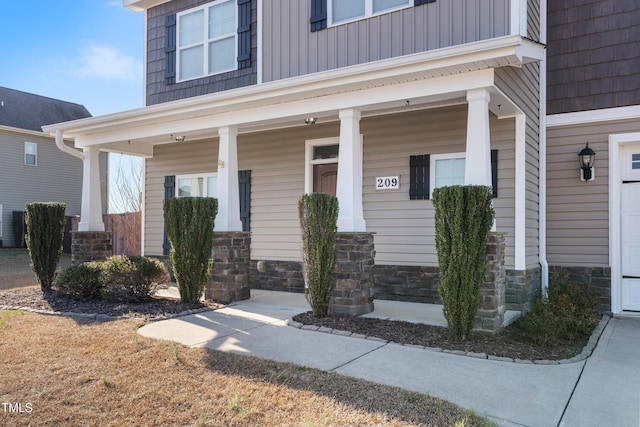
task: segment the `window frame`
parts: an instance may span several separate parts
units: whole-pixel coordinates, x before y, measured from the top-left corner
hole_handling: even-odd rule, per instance
[[[175,41],[176,49],[176,57],[175,61],[176,69],[176,83],[189,81],[197,79],[221,74],[238,70],[238,36],[239,16],[237,4],[237,0],[217,0],[189,9],[176,13],[176,37]],[[212,6],[232,2],[235,7],[234,12],[235,20],[233,30],[225,35],[212,38],[209,38],[209,10]],[[209,72],[209,47],[212,42],[223,40],[229,38],[233,38],[234,52],[233,63],[233,67],[212,73]],[[180,22],[182,16],[197,12],[200,10],[204,11],[203,22],[203,38],[201,42],[189,44],[184,46],[180,45]],[[197,76],[186,78],[181,78],[182,74],[181,63],[182,52],[186,50],[201,45],[203,48],[203,63],[202,74]]]
[[[24,146],[24,154],[23,158],[25,167],[26,166],[37,166],[38,164],[38,148],[37,143],[33,142],[25,141]],[[27,153],[27,147],[31,146],[35,147],[34,148],[34,154]],[[33,156],[35,162],[31,163],[27,163],[27,156]]]
[[[336,22],[333,18],[333,0],[327,0],[327,27],[332,27],[366,19],[388,13],[412,7],[414,7],[414,0],[407,0],[407,4],[405,5],[394,7],[377,12],[373,12],[373,0],[362,0],[365,4],[365,12],[364,16],[361,16],[343,20]]]
[[[175,175],[175,184],[174,195],[176,198],[185,197],[211,197],[207,195],[195,196],[180,196],[179,191],[180,191],[180,187],[179,183],[181,179],[196,179],[203,178],[203,193],[208,195],[208,178],[215,177],[217,182],[217,172],[212,173],[205,173],[187,174]]]
[[[430,187],[429,192],[430,198],[431,200],[433,196],[433,192],[436,187],[436,164],[437,160],[442,160],[465,159],[466,163],[466,152],[454,152],[456,153],[434,154],[430,154],[430,164],[429,169],[430,177],[430,181],[429,185]]]
[[[313,165],[324,164],[339,163],[339,154],[337,158],[319,159],[314,159],[313,156],[315,147],[338,145],[339,148],[339,137],[331,137],[327,138],[315,139],[305,141],[305,194],[311,194],[313,191]]]

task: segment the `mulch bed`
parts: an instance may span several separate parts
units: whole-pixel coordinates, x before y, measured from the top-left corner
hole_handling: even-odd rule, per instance
[[[541,347],[525,340],[517,328],[509,327],[499,335],[473,333],[468,340],[461,342],[450,339],[447,328],[436,326],[399,321],[356,317],[332,316],[321,319],[315,318],[308,312],[294,316],[294,320],[306,325],[322,326],[378,338],[402,344],[408,344],[448,350],[455,350],[523,360],[560,360],[570,358],[580,353],[588,338],[578,342],[561,342],[549,347]],[[224,306],[211,300],[196,304],[185,304],[173,299],[153,298],[147,302],[129,303],[98,300],[78,300],[53,291],[44,292],[37,288],[28,288],[0,292],[0,306],[23,307],[56,312],[93,313],[120,317],[158,319],[169,317],[187,311],[205,308],[217,309]]]
[[[52,290],[44,292],[37,288],[22,289],[0,292],[0,306],[23,307],[39,310],[43,310],[56,312],[93,313],[119,317],[157,319],[167,317],[191,310],[206,308],[219,308],[224,306],[211,300],[196,304],[190,304],[182,303],[176,300],[164,298],[154,298],[144,302],[133,303],[101,300],[77,300]]]
[[[491,335],[473,332],[468,340],[462,342],[453,340],[449,336],[448,329],[443,327],[399,321],[369,318],[337,316],[332,316],[320,319],[312,316],[311,311],[294,316],[293,320],[306,325],[322,326],[378,338],[402,344],[408,344],[448,350],[457,350],[465,352],[480,353],[493,356],[524,360],[560,360],[570,358],[579,354],[589,338],[576,342],[561,342],[549,347],[541,347],[525,340],[520,331],[512,326],[507,328],[500,335]]]

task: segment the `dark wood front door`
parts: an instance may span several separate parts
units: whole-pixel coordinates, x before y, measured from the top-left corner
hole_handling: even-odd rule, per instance
[[[330,163],[328,164],[318,164],[313,166],[313,192],[326,193],[336,196],[337,174],[338,163]]]

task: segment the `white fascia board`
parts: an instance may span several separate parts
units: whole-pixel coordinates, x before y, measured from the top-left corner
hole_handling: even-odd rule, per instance
[[[50,134],[37,131],[30,130],[13,127],[10,126],[0,125],[0,131],[4,132],[8,132],[20,134],[37,137],[44,138],[51,138]]]
[[[142,139],[162,135],[187,133],[194,130],[207,131],[214,137],[217,128],[227,126],[236,126],[240,128],[261,122],[268,122],[303,115],[329,113],[336,116],[339,110],[387,103],[397,101],[404,105],[406,99],[436,96],[449,93],[453,97],[463,96],[467,90],[491,87],[494,83],[494,73],[492,68],[473,72],[437,78],[427,81],[415,81],[335,94],[313,98],[311,102],[307,99],[296,100],[275,104],[257,105],[252,107],[229,110],[224,108],[206,110],[199,114],[167,116],[152,118],[141,123],[77,135],[75,142],[76,147],[109,143],[113,141]]]
[[[568,126],[580,124],[587,124],[597,122],[602,122],[635,119],[640,119],[640,106],[636,105],[635,106],[608,108],[606,109],[593,110],[577,112],[548,115],[546,119],[547,123],[547,127],[551,127]]]
[[[258,106],[267,106],[285,103],[295,100],[313,99],[315,104],[317,98],[335,94],[353,92],[354,88],[370,86],[395,86],[392,82],[403,81],[430,81],[436,75],[442,75],[447,68],[467,64],[485,64],[484,69],[494,73],[490,64],[511,65],[521,65],[516,49],[530,42],[518,36],[508,36],[440,49],[311,74],[190,98],[144,107],[139,109],[45,126],[43,130],[52,134],[59,128],[68,137],[76,138],[82,135],[88,136],[99,132],[141,125],[146,122],[171,120],[180,116],[187,118],[216,111],[241,110]],[[457,71],[456,76],[465,78],[473,73]]]
[[[170,1],[172,0],[123,0],[123,5],[124,7],[134,11],[139,12],[156,6]]]

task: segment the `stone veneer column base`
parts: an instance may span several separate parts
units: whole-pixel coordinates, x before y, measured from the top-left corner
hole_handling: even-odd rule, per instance
[[[505,298],[505,274],[504,263],[506,243],[504,235],[499,233],[490,233],[487,239],[486,252],[486,270],[484,282],[480,289],[480,301],[475,320],[474,329],[481,332],[498,333],[502,330],[502,326],[506,309]]]
[[[214,232],[213,241],[212,256],[214,263],[209,280],[205,288],[205,298],[227,303],[250,298],[249,277],[250,267],[250,247],[251,237],[250,232]]]
[[[541,296],[541,267],[536,267],[525,270],[506,270],[506,302],[507,310],[521,311],[523,314],[529,311],[533,302]]]
[[[371,312],[374,308],[373,300],[374,294],[374,276],[373,272],[375,252],[373,233],[336,233],[337,259],[335,272],[336,286],[331,299],[330,310],[332,314],[355,316]]]
[[[105,231],[72,231],[72,241],[71,252],[73,264],[79,264],[92,261],[101,261],[105,260],[112,255],[112,247],[111,232]]]

